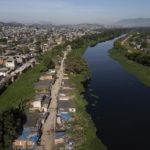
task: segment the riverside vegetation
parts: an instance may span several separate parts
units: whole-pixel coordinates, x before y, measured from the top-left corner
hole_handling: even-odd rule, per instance
[[[110,50],[110,56],[115,59],[130,73],[134,75],[143,83],[148,86],[150,86],[150,54],[147,54],[143,52],[134,50],[130,47],[127,43],[122,45],[122,40],[123,40],[122,38],[118,40],[114,43],[114,48]]]
[[[21,131],[26,119],[25,112],[26,111],[25,106],[26,101],[31,99],[34,93],[33,87],[33,83],[36,82],[40,75],[44,72],[49,68],[54,67],[54,61],[62,52],[69,43],[72,47],[72,52],[68,56],[66,61],[66,65],[67,71],[71,74],[71,78],[76,88],[75,89],[74,93],[76,97],[77,111],[78,112],[77,117],[77,125],[82,127],[82,132],[74,132],[73,134],[76,136],[81,136],[81,142],[78,150],[105,150],[106,148],[102,143],[96,136],[96,130],[92,121],[90,117],[86,112],[86,102],[82,93],[84,93],[83,83],[89,76],[89,71],[85,61],[81,57],[85,50],[89,45],[95,45],[96,43],[111,39],[124,33],[127,30],[121,29],[113,29],[106,31],[104,31],[100,34],[88,35],[76,40],[72,42],[67,42],[63,45],[54,48],[53,50],[49,51],[43,55],[39,56],[38,60],[40,64],[36,64],[33,68],[31,68],[21,75],[20,78],[10,85],[2,94],[0,100],[0,149],[5,150],[9,149],[13,140],[14,140]]]
[[[96,129],[92,120],[90,116],[86,111],[86,108],[87,102],[84,97],[84,93],[86,89],[84,88],[84,84],[89,78],[90,80],[90,72],[86,63],[82,58],[82,56],[88,46],[92,46],[95,45],[100,42],[114,38],[117,36],[122,35],[120,34],[124,32],[123,31],[117,30],[111,30],[102,34],[96,35],[87,36],[74,41],[69,44],[72,45],[72,50],[69,54],[67,58],[65,63],[66,65],[66,70],[70,75],[70,79],[73,84],[75,88],[74,92],[77,111],[75,115],[75,119],[72,124],[76,127],[75,130],[71,131],[71,136],[72,134],[73,139],[78,139],[77,143],[77,149],[80,150],[107,150],[107,148],[102,142],[96,135]]]

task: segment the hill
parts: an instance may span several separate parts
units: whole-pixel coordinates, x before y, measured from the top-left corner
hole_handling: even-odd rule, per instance
[[[118,26],[129,27],[150,27],[150,18],[136,18],[134,19],[127,19],[121,20],[115,24]]]

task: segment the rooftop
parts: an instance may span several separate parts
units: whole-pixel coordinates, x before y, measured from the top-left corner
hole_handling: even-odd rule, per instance
[[[58,103],[58,108],[75,108],[75,104],[74,100],[67,100],[69,101],[63,100],[59,100]]]
[[[35,127],[39,127],[37,125],[41,123],[41,118],[44,116],[43,113],[28,113],[27,116],[27,120],[24,126],[25,127],[29,127],[30,128]]]
[[[61,94],[70,94],[72,90],[73,89],[63,89],[61,88],[59,92]]]
[[[52,81],[50,80],[42,80],[34,84],[34,88],[37,89],[44,89],[42,88],[46,89],[49,89],[51,87],[52,83]]]
[[[73,83],[72,85],[69,79],[63,79],[62,82],[62,86],[73,87]]]

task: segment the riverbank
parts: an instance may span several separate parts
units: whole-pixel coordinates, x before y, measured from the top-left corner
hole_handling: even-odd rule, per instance
[[[150,87],[150,67],[146,66],[145,66],[134,61],[128,59],[125,55],[123,51],[124,50],[118,49],[114,44],[114,48],[110,50],[110,56],[121,64],[129,73],[133,75],[144,84],[145,84],[145,85]],[[122,42],[118,40],[117,42]]]
[[[149,114],[150,110],[148,106],[150,105],[149,97],[150,97],[149,87],[147,87],[140,83],[134,76],[129,74],[120,64],[109,56],[109,50],[113,48],[114,40],[110,40],[99,44],[92,48],[90,46],[87,50],[84,55],[84,57],[87,62],[92,73],[92,77],[85,94],[86,98],[88,102],[87,109],[88,112],[91,116],[95,126],[97,130],[97,135],[108,148],[112,150],[119,150],[138,149],[136,150],[145,149],[149,149],[149,134],[150,130],[149,126],[146,122],[150,122]],[[95,98],[94,94],[99,98]]]
[[[87,112],[86,110],[87,102],[85,98],[84,97],[84,93],[86,89],[84,88],[84,84],[88,79],[90,76],[90,74],[87,66],[84,65],[85,70],[81,73],[80,74],[76,73],[71,73],[70,76],[70,80],[74,87],[73,94],[75,98],[76,109],[76,113],[74,115],[75,120],[73,121],[72,122],[73,125],[75,130],[71,131],[71,137],[74,139],[78,139],[76,142],[76,149],[79,150],[107,150],[107,148],[106,147],[96,135],[96,129],[94,124],[90,116]],[[82,55],[85,50],[85,48],[83,49],[79,48],[81,49],[76,49],[76,54],[78,54],[78,56]]]
[[[76,123],[73,125],[78,126],[78,127],[77,131],[73,131],[72,134],[73,137],[75,137],[75,140],[78,136],[81,140],[77,142],[79,143],[76,145],[78,145],[77,149],[80,150],[107,150],[106,146],[102,143],[102,142],[96,135],[96,129],[94,124],[90,116],[86,111],[86,108],[87,102],[84,98],[83,92],[84,93],[86,89],[84,89],[84,87],[82,83],[85,82],[85,76],[84,74],[80,75],[75,74],[77,75],[71,75],[71,80],[75,88],[74,92],[73,93],[75,97],[75,101],[77,110],[77,112],[75,116],[76,119],[74,123]]]
[[[75,116],[76,119],[73,123],[74,126],[79,127],[75,130],[71,132],[71,136],[75,139],[79,139],[77,146],[77,150],[107,150],[107,148],[97,136],[96,133],[96,128],[92,120],[91,116],[87,113],[86,108],[88,104],[85,98],[84,97],[85,88],[84,84],[89,78],[90,80],[90,71],[86,63],[83,59],[82,56],[88,46],[92,46],[104,41],[112,39],[120,35],[120,33],[116,33],[118,34],[111,34],[106,36],[102,35],[98,35],[100,36],[95,40],[91,40],[90,38],[85,40],[84,38],[79,40],[82,40],[82,42],[77,40],[73,42],[73,48],[68,57],[66,61],[66,68],[70,75],[70,80],[73,84],[75,88],[73,93],[75,97],[75,100],[77,112]],[[82,45],[81,45],[77,43],[82,43]]]

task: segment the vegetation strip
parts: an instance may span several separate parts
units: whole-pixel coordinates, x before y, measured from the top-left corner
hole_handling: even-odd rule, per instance
[[[134,61],[130,59],[128,59],[126,51],[126,48],[123,46],[121,44],[122,38],[121,40],[117,40],[114,45],[114,48],[110,50],[110,56],[114,59],[118,61],[128,72],[136,76],[141,82],[147,86],[150,86],[150,67],[148,66],[143,65],[139,63],[136,61]],[[140,58],[143,59],[143,58],[144,57]],[[132,53],[131,55],[133,55]]]
[[[70,132],[70,133],[73,138],[74,139],[78,139],[77,143],[77,149],[80,150],[106,150],[107,148],[96,135],[96,129],[90,116],[86,111],[86,108],[87,102],[84,98],[84,91],[87,89],[84,89],[83,83],[85,83],[90,77],[90,73],[85,61],[81,58],[86,49],[89,45],[94,45],[98,42],[100,42],[111,39],[115,37],[120,35],[122,32],[113,32],[113,31],[105,34],[101,34],[93,36],[80,39],[73,41],[73,42],[69,44],[72,45],[72,50],[68,56],[66,62],[66,70],[70,75],[70,79],[73,84],[74,84],[75,88],[74,92],[73,93],[75,96],[75,100],[76,104],[77,112],[75,115],[75,119],[72,123],[74,127],[74,130]],[[111,34],[114,33],[116,34]]]

